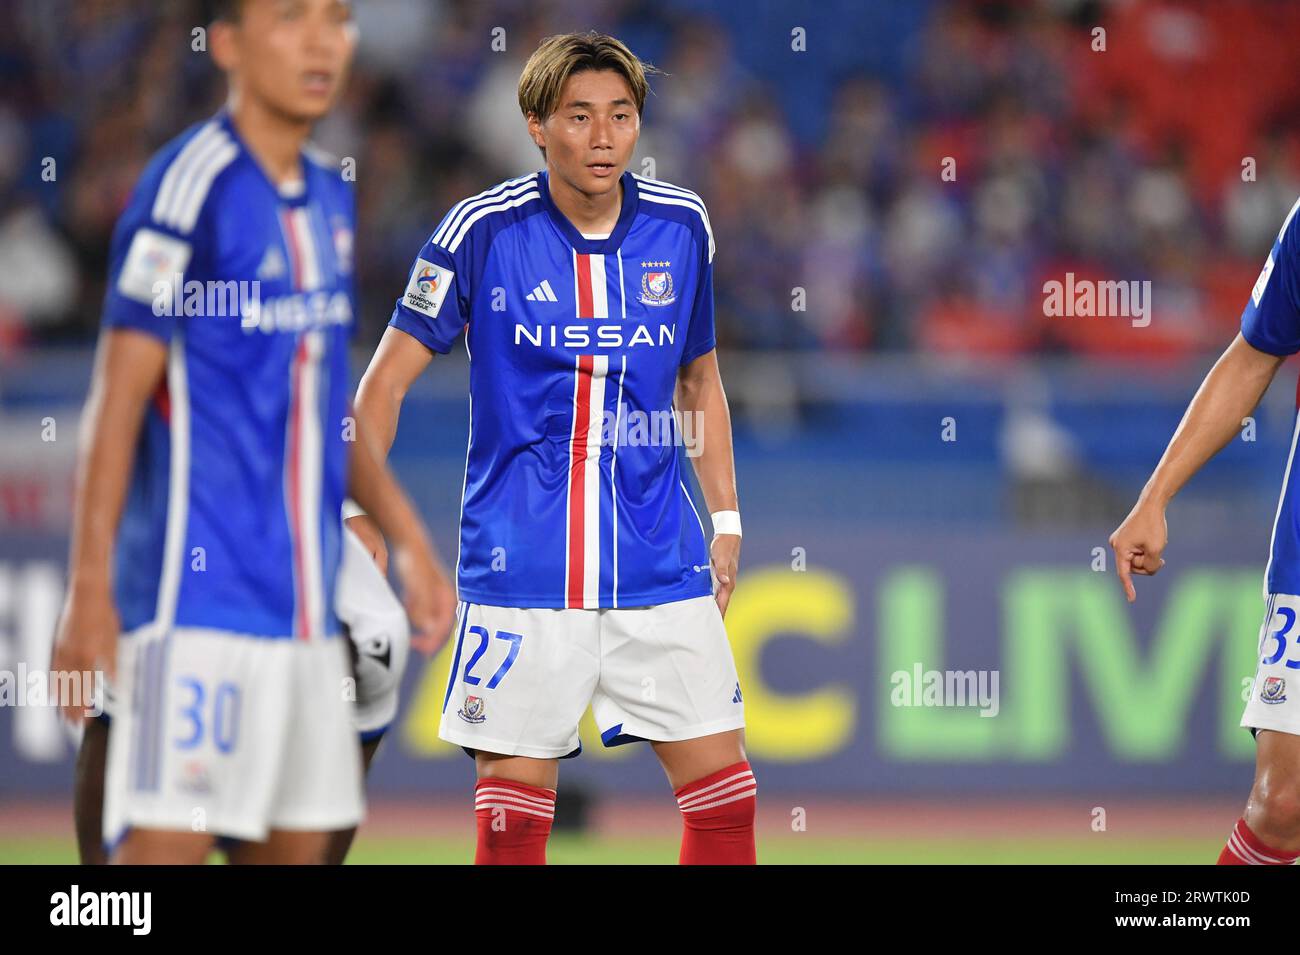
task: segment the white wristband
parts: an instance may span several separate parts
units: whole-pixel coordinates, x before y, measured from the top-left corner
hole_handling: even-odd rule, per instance
[[[724,534],[741,537],[741,522],[739,512],[734,510],[727,510],[712,513],[710,514],[715,536]]]
[[[356,501],[350,498],[346,498],[342,507],[342,520],[347,521],[353,517],[365,515],[365,511],[358,505]]]

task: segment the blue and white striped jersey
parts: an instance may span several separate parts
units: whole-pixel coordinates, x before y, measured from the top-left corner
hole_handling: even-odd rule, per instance
[[[454,206],[417,256],[389,323],[437,352],[446,353],[465,326],[470,362],[470,434],[462,501],[458,586],[462,601],[500,606],[591,608],[649,606],[710,594],[709,556],[704,531],[681,474],[682,431],[672,412],[677,369],[714,348],[711,229],[703,202],[689,190],[624,173],[621,213],[609,236],[585,237],[554,207],[545,171],[510,180]]]
[[[345,487],[349,394],[347,347],[353,330],[352,247],[355,211],[350,187],[324,157],[304,151],[301,188],[278,191],[245,146],[227,113],[192,127],[157,153],[143,174],[114,232],[103,321],[106,327],[139,329],[169,344],[167,377],[147,412],[117,543],[114,587],[124,627],[201,628],[272,638],[331,636],[340,630],[333,609],[333,587],[341,549],[340,509]]]

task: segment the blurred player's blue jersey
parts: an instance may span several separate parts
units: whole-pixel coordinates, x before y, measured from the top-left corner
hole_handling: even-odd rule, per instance
[[[503,183],[453,207],[420,252],[389,323],[437,352],[446,353],[465,325],[470,363],[470,436],[462,501],[458,588],[460,599],[471,603],[532,608],[597,608],[653,605],[711,594],[709,557],[703,527],[683,480],[679,453],[684,442],[671,410],[678,368],[714,349],[712,277],[713,239],[704,204],[690,191],[625,173],[620,217],[608,237],[586,238],[554,207],[544,171]]]
[[[1242,336],[1255,348],[1274,355],[1290,355],[1300,351],[1300,220],[1296,213],[1300,204],[1297,199],[1279,232],[1242,315]],[[1274,524],[1264,584],[1264,596],[1274,593],[1300,594],[1300,481],[1294,473],[1297,439],[1300,435],[1300,388],[1298,384],[1297,397],[1297,417]]]
[[[199,628],[277,638],[332,636],[340,630],[333,609],[334,581],[340,557],[340,513],[346,477],[349,343],[354,322],[351,260],[354,214],[352,190],[322,156],[303,154],[301,188],[283,194],[266,176],[224,112],[192,128],[162,149],[147,167],[114,231],[104,317],[106,327],[138,329],[169,343],[167,378],[147,410],[114,558],[116,598],[126,632],[151,623],[164,629]]]

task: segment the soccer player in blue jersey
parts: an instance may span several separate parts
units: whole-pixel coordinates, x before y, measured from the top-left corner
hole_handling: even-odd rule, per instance
[[[357,392],[356,412],[385,450],[393,442],[403,395],[436,354],[448,352],[463,329],[470,360],[470,432],[462,506],[456,639],[439,734],[475,755],[478,863],[543,863],[554,807],[559,760],[579,753],[578,720],[591,704],[605,746],[649,740],[675,791],[684,821],[682,863],[753,863],[756,783],[743,749],[743,701],[722,619],[735,584],[740,538],[729,416],[714,347],[712,268],[715,247],[706,207],[695,192],[626,172],[637,142],[647,89],[646,67],[616,38],[592,33],[550,37],[530,57],[519,82],[519,105],[546,169],[508,181],[455,205],[419,252],[389,326]],[[690,452],[714,524],[711,544],[680,474],[679,451],[693,434]],[[363,515],[348,521],[377,550],[383,546]]]
[[[1300,203],[1296,201],[1281,228],[1242,315],[1241,331],[1207,375],[1133,510],[1110,538],[1120,579],[1130,603],[1137,598],[1131,575],[1153,575],[1161,569],[1168,536],[1165,511],[1174,494],[1211,458],[1238,434],[1243,420],[1253,412],[1286,357],[1300,349]],[[1300,629],[1295,626],[1300,603],[1300,492],[1293,474],[1297,441],[1293,438],[1275,518],[1263,585],[1266,613],[1261,629],[1258,669],[1241,723],[1253,731],[1258,749],[1255,780],[1242,817],[1236,822],[1218,864],[1292,864],[1300,855],[1300,676]],[[1300,436],[1300,411],[1295,432]]]
[[[333,596],[343,545],[341,509],[346,487],[391,537],[408,613],[422,648],[432,652],[451,626],[454,601],[422,525],[402,492],[351,419],[347,349],[354,328],[352,262],[353,198],[338,170],[304,146],[312,124],[327,112],[342,88],[355,41],[349,5],[341,0],[236,0],[221,4],[210,30],[210,50],[231,85],[227,109],[164,146],[145,171],[114,233],[101,339],[83,427],[67,599],[56,639],[53,670],[107,670],[114,681],[113,729],[108,736],[103,833],[117,862],[202,862],[220,837],[235,862],[322,862],[333,833],[356,826],[363,812],[361,757],[349,696],[348,654]]]

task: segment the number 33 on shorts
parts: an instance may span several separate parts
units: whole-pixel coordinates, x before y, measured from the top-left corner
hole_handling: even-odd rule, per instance
[[[1270,594],[1267,600],[1267,608],[1260,634],[1258,669],[1240,725],[1256,729],[1267,729],[1300,734],[1300,659],[1300,626],[1296,625],[1300,611],[1300,595]]]

